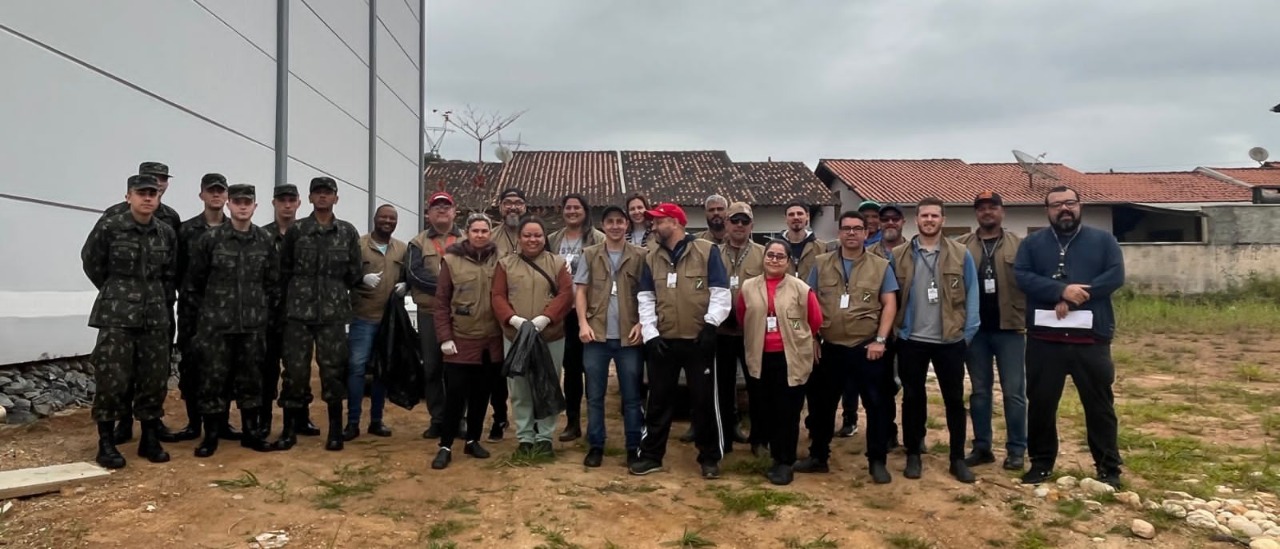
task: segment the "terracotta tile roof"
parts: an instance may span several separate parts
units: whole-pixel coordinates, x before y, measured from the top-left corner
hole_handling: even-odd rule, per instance
[[[525,191],[527,203],[532,207],[559,206],[559,201],[565,194],[576,192],[584,195],[591,205],[613,204],[619,201],[621,192],[618,174],[618,159],[616,151],[516,151],[512,159],[504,165],[496,190],[515,187]]]
[[[1042,204],[1045,191],[1054,186],[1065,185],[1078,189],[1086,201],[1097,203],[1165,203],[1250,201],[1248,189],[1193,172],[1133,173],[1083,173],[1061,164],[1045,164],[1061,178],[1057,181],[1037,178],[1031,185],[1018,163],[987,163],[969,164],[957,159],[901,160],[868,160],[824,159],[819,162],[817,175],[830,185],[833,177],[838,178],[861,196],[879,201],[913,203],[926,196],[935,196],[950,204],[971,204],[975,195],[987,189],[1001,194],[1007,204],[1020,205]]]
[[[703,206],[706,197],[712,194],[720,194],[731,201],[747,199],[743,190],[744,179],[725,151],[621,151],[621,163],[628,194],[642,192],[653,202],[673,202],[683,206]]]
[[[443,161],[428,164],[424,173],[424,183],[428,195],[432,192],[443,189],[454,195],[460,211],[485,209],[493,205],[495,196],[500,189],[497,184],[503,165],[498,163],[483,163],[482,181],[477,181],[477,162],[455,161]]]
[[[1280,162],[1269,162],[1258,168],[1207,168],[1249,185],[1255,185],[1280,186]]]
[[[795,201],[810,205],[834,205],[838,203],[834,193],[823,184],[807,166],[801,162],[740,162],[733,164],[744,177],[750,203],[756,205],[783,205]]]

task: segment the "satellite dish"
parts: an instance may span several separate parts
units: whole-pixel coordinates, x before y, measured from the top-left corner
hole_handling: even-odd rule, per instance
[[[498,145],[495,149],[495,155],[498,159],[504,163],[510,161],[513,156],[512,150],[503,145]]]
[[[1040,177],[1051,180],[1059,180],[1060,178],[1046,165],[1042,163],[1043,153],[1038,158],[1027,153],[1017,150],[1013,150],[1012,152],[1016,160],[1028,178],[1029,187],[1033,187],[1035,177]]]
[[[1265,163],[1269,157],[1269,153],[1264,147],[1253,147],[1248,152],[1249,157],[1253,160],[1261,164],[1265,164]]]

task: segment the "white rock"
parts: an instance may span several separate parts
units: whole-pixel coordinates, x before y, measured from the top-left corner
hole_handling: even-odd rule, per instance
[[[1039,486],[1033,491],[1033,495],[1038,498],[1046,498],[1050,492],[1049,488],[1045,486]]]
[[[1219,524],[1217,527],[1218,532],[1221,534],[1234,537],[1235,536],[1231,529],[1224,525]]]
[[[1067,475],[1069,476],[1063,476],[1057,479],[1056,483],[1060,488],[1069,489],[1074,487],[1078,485],[1078,481],[1075,477]]]
[[[1086,478],[1079,482],[1080,487],[1090,494],[1098,495],[1105,494],[1110,494],[1115,492],[1115,488],[1111,486],[1091,478]]]
[[[1277,527],[1278,526],[1276,522],[1269,520],[1261,520],[1259,521],[1253,521],[1260,526],[1264,530],[1269,530]]]
[[[1194,527],[1212,530],[1218,528],[1218,523],[1215,517],[1207,511],[1197,510],[1187,514],[1186,518],[1186,522],[1190,525]]]
[[[1166,491],[1165,495],[1173,499],[1187,500],[1191,500],[1196,499],[1190,494],[1185,492],[1179,491]]]
[[[156,511],[157,507],[153,504],[147,504],[145,508],[145,512],[151,513]]]
[[[1257,510],[1248,510],[1243,516],[1248,519],[1252,521],[1260,521],[1267,520],[1266,514],[1264,512]]]
[[[1165,501],[1161,508],[1167,513],[1175,517],[1180,518],[1186,517],[1188,514],[1187,509],[1171,501]]]
[[[1200,504],[1207,504],[1206,500],[1199,498],[1195,498],[1190,500],[1190,503],[1199,505]]]
[[[1124,492],[1120,492],[1115,495],[1116,500],[1130,508],[1139,509],[1143,506],[1139,495],[1130,491],[1126,491]]]
[[[1264,532],[1264,535],[1271,537],[1280,537],[1280,528],[1271,528]]]
[[[1092,500],[1085,500],[1084,502],[1086,509],[1092,512],[1098,513],[1102,511],[1103,507],[1102,503]]]
[[[1227,521],[1236,516],[1229,512],[1219,512],[1216,517],[1217,521],[1222,524],[1226,524]]]
[[[1093,537],[1095,538],[1091,538],[1091,541],[1095,543],[1103,543],[1106,541],[1105,538],[1099,537]]]
[[[1228,520],[1227,527],[1233,531],[1250,538],[1261,536],[1263,531],[1260,527],[1244,517],[1240,516],[1236,516]]]
[[[0,406],[0,424],[4,424],[7,420],[7,410],[2,406]]]
[[[1214,509],[1207,503],[1192,503],[1189,507],[1190,509],[1211,511]]]
[[[1257,504],[1253,503],[1250,503],[1245,505],[1246,509],[1250,510],[1251,511],[1256,511],[1260,510],[1260,508]]]
[[[1145,539],[1152,539],[1155,535],[1155,529],[1153,525],[1148,522],[1141,519],[1134,519],[1131,524],[1131,531],[1136,536]]]
[[[1280,549],[1280,543],[1270,538],[1259,538],[1252,540],[1249,546],[1250,549]]]
[[[1221,485],[1215,487],[1215,493],[1222,495],[1229,495],[1233,493],[1231,488]]]
[[[1160,509],[1161,505],[1152,500],[1147,500],[1143,501],[1142,505],[1143,509],[1151,511]]]
[[[1208,509],[1212,511],[1216,511],[1222,507],[1224,503],[1215,500],[1207,502]]]

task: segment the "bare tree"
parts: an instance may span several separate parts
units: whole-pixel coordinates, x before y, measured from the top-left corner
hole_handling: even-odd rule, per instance
[[[445,125],[451,125],[477,142],[477,158],[475,182],[477,187],[485,186],[484,173],[483,148],[485,141],[496,136],[505,128],[517,121],[527,111],[523,110],[510,114],[503,114],[497,111],[485,113],[480,112],[468,104],[461,113],[447,113],[445,117]]]

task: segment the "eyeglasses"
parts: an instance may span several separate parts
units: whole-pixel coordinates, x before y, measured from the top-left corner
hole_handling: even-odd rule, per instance
[[[430,205],[428,209],[432,211],[442,212],[453,208],[453,204],[443,203],[437,203],[437,204]]]
[[[779,261],[785,261],[788,256],[782,253],[766,253],[764,257],[768,260]]]
[[[866,227],[862,226],[841,226],[839,228],[840,232],[857,234],[855,233],[865,232]]]
[[[1069,208],[1074,209],[1080,205],[1080,200],[1064,200],[1046,204],[1047,209],[1058,209]]]
[[[896,216],[882,216],[879,218],[882,223],[889,223],[902,222],[904,218]]]
[[[504,207],[511,207],[522,206],[526,203],[522,200],[505,200],[500,203]]]
[[[729,223],[737,225],[744,226],[748,225],[752,223],[752,219],[738,217],[734,217],[729,219]]]

